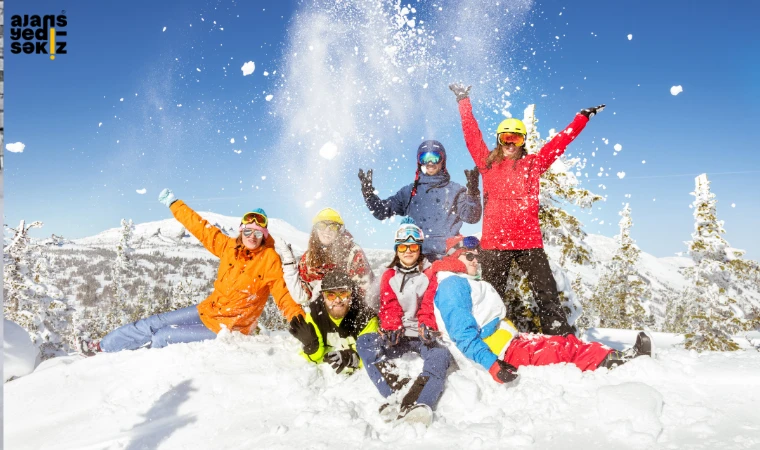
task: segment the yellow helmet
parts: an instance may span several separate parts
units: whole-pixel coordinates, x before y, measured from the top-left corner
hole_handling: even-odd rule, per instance
[[[525,125],[521,120],[513,118],[509,118],[501,122],[498,126],[496,131],[496,135],[507,132],[512,133],[518,133],[524,135],[528,134],[527,133]]]
[[[335,210],[331,208],[323,208],[313,219],[311,224],[316,224],[320,222],[327,221],[334,222],[344,226],[344,222],[339,213]]]

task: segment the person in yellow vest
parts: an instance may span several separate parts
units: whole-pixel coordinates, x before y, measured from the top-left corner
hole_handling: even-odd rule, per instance
[[[99,342],[84,342],[80,344],[83,354],[90,355],[98,351],[111,352],[135,349],[148,346],[158,348],[174,343],[183,343],[214,339],[219,331],[223,329],[248,334],[255,328],[270,294],[286,319],[290,321],[305,314],[301,306],[292,299],[284,281],[280,258],[274,249],[274,241],[268,230],[268,217],[262,209],[255,209],[242,217],[237,238],[230,237],[201,217],[168,189],[164,189],[159,196],[159,201],[170,209],[176,219],[213,254],[221,259],[213,291],[201,304],[166,313],[158,314],[118,328],[107,335]]]
[[[315,363],[327,362],[338,373],[352,373],[362,365],[356,349],[356,341],[359,336],[369,333],[376,333],[378,329],[378,319],[361,298],[355,283],[348,274],[340,270],[334,270],[327,273],[322,280],[321,292],[318,297],[309,304],[309,311],[304,318],[298,317],[291,322],[289,332],[303,344],[301,354],[308,360]]]

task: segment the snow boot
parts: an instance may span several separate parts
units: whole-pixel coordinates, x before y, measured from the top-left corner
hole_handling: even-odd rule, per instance
[[[655,353],[655,349],[653,340],[650,334],[642,330],[637,336],[636,342],[632,349],[633,357],[643,356],[647,356],[654,357]]]
[[[94,356],[98,353],[102,352],[99,341],[95,341],[88,339],[82,338],[78,338],[78,347],[80,354],[86,357],[90,357]]]
[[[632,348],[622,352],[615,350],[608,354],[605,358],[599,365],[599,367],[605,367],[609,369],[612,369],[633,359],[640,356],[653,356],[654,352],[654,345],[651,336],[647,333],[642,331],[637,336],[636,342]]]
[[[432,409],[428,405],[422,404],[415,404],[402,409],[397,419],[398,420],[410,424],[419,423],[427,426],[431,425],[433,417]]]

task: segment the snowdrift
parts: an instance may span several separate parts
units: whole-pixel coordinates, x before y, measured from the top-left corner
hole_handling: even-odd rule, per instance
[[[216,340],[83,358],[76,356],[52,359],[41,364],[33,374],[5,384],[5,448],[21,449],[264,448],[383,448],[407,449],[434,448],[663,448],[718,449],[757,448],[760,444],[760,354],[754,351],[698,354],[668,347],[668,335],[654,335],[660,352],[656,359],[640,358],[612,371],[582,372],[568,365],[521,368],[518,382],[499,386],[479,367],[464,365],[450,375],[430,428],[381,421],[376,411],[383,401],[363,370],[350,377],[335,374],[327,365],[311,365],[297,355],[298,344],[286,333],[254,336],[223,333]],[[635,331],[595,330],[618,348],[631,344]],[[413,373],[421,368],[421,360],[408,354],[400,365]]]

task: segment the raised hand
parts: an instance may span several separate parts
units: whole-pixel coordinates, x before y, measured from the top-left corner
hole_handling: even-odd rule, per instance
[[[580,113],[590,119],[591,118],[595,115],[600,112],[604,109],[606,105],[604,104],[594,107],[586,108],[581,110]]]
[[[458,83],[454,83],[449,85],[449,89],[456,95],[457,102],[458,102],[468,97],[470,90],[472,86],[465,87],[464,84]]]

